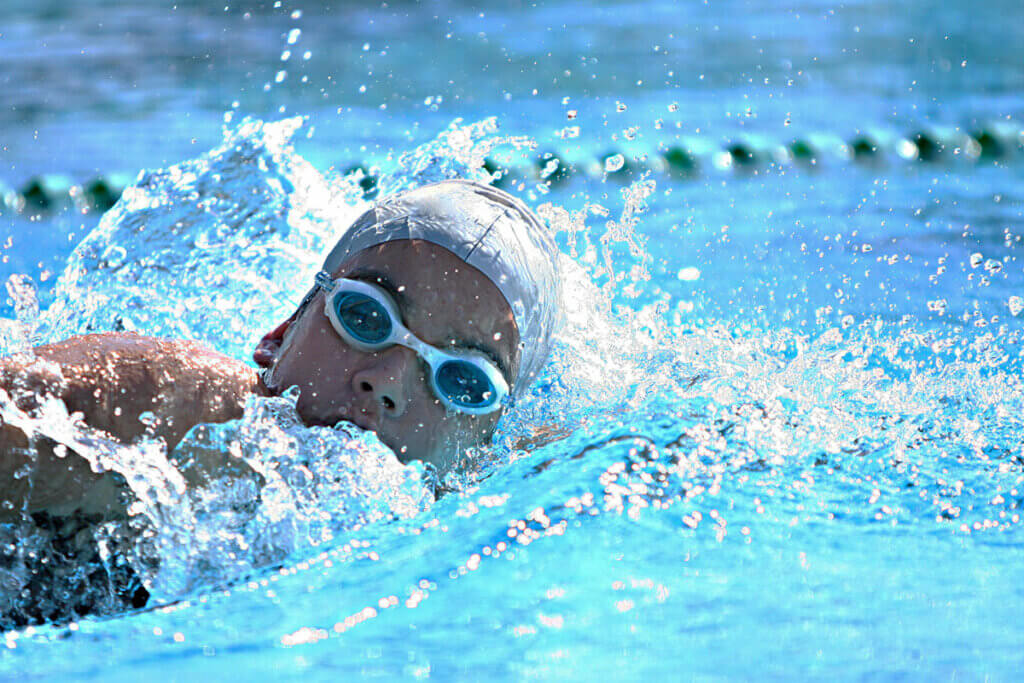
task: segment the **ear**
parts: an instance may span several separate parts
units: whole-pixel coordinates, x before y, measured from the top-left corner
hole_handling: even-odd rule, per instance
[[[289,318],[263,337],[253,352],[253,358],[257,366],[264,368],[271,367],[281,346],[286,333],[294,318]]]

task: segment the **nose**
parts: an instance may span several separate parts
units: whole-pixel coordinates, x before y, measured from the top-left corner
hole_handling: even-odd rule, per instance
[[[407,408],[407,382],[415,355],[409,350],[397,346],[373,355],[373,361],[368,365],[353,375],[352,385],[355,394],[367,403],[372,403],[384,415],[390,417],[402,416]]]

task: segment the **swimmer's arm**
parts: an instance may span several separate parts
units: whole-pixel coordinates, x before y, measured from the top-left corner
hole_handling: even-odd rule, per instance
[[[241,416],[245,395],[261,391],[254,372],[248,367],[193,342],[147,338],[129,334],[102,334],[71,338],[61,343],[35,348],[34,354],[0,359],[0,388],[12,396],[20,409],[30,415],[40,406],[39,396],[52,396],[63,400],[69,413],[81,413],[86,424],[126,443],[143,436],[161,438],[171,450],[195,424],[227,421]],[[22,511],[33,512],[45,510],[62,515],[77,509],[108,514],[117,511],[119,498],[113,476],[94,473],[85,458],[42,439],[33,445],[18,427],[6,423],[0,429],[0,518]]]

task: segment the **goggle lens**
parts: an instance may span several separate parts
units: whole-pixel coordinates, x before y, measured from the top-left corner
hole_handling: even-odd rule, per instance
[[[352,292],[341,292],[334,298],[334,306],[338,318],[345,327],[346,331],[359,341],[368,344],[379,344],[391,337],[392,327],[391,317],[385,308],[377,301],[363,294]]]
[[[478,367],[470,363],[462,361],[445,361],[435,371],[435,382],[439,390],[453,403],[459,406],[473,408],[485,407],[493,402],[495,395],[494,387],[485,373]]]

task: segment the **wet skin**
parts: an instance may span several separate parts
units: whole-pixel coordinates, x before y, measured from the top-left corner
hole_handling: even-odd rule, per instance
[[[331,426],[344,419],[375,432],[403,461],[418,459],[433,464],[442,474],[450,469],[465,447],[478,445],[489,439],[502,411],[478,417],[447,410],[430,388],[426,366],[412,350],[397,345],[378,352],[365,352],[350,346],[339,336],[324,313],[325,294],[321,291],[300,315],[266,336],[254,356],[258,364],[271,368],[264,381],[273,393],[296,385],[300,391],[297,409],[305,424]],[[442,348],[473,348],[495,359],[511,387],[519,362],[519,337],[512,311],[499,290],[486,276],[442,247],[420,240],[397,240],[364,250],[343,263],[332,276],[366,280],[392,291],[405,325],[424,342]]]

